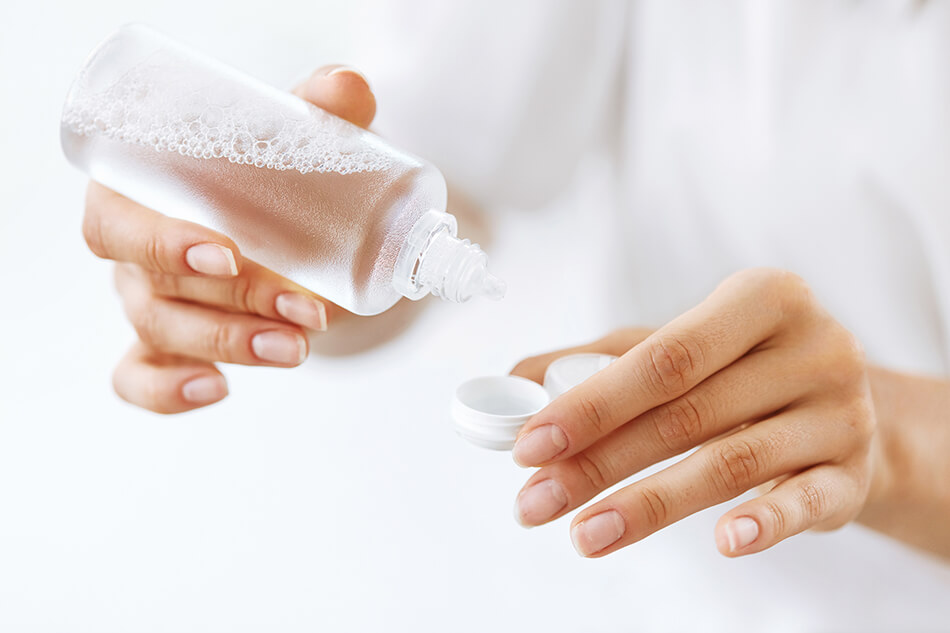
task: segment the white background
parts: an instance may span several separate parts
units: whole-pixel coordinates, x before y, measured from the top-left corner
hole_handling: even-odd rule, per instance
[[[141,4],[99,1],[3,3],[0,14],[0,326],[0,631],[325,631],[640,630],[945,630],[950,624],[934,615],[950,581],[948,571],[857,527],[829,536],[805,535],[762,556],[729,562],[715,552],[711,530],[720,511],[707,511],[604,560],[582,561],[569,546],[567,519],[527,532],[510,516],[514,496],[526,476],[507,455],[469,447],[451,432],[446,409],[454,386],[474,375],[506,372],[520,357],[599,336],[608,322],[599,309],[596,265],[571,256],[573,239],[594,239],[569,198],[555,203],[545,221],[507,209],[490,245],[494,268],[510,282],[506,301],[455,306],[430,302],[401,338],[361,355],[312,358],[298,370],[226,367],[231,396],[205,411],[168,418],[140,411],[117,400],[110,387],[110,370],[133,338],[111,286],[111,267],[88,253],[79,234],[85,178],[66,164],[58,148],[58,115],[69,82],[87,52],[112,29],[127,21],[145,21],[275,84],[287,87],[318,65],[352,58],[359,24],[375,15],[354,1],[203,4],[178,0]],[[917,579],[887,582],[901,565],[918,570]]]

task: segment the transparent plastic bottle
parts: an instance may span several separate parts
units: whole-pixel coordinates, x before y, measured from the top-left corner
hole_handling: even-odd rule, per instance
[[[404,296],[415,300],[430,293],[460,303],[478,294],[501,299],[505,284],[487,271],[487,257],[476,244],[456,238],[456,218],[445,212],[446,186],[441,173],[429,163],[392,147],[379,137],[299,99],[196,52],[142,25],[128,25],[118,30],[90,55],[68,93],[61,124],[61,142],[68,160],[98,181],[147,207],[218,230],[235,240],[245,255],[355,313],[367,316],[385,311]]]

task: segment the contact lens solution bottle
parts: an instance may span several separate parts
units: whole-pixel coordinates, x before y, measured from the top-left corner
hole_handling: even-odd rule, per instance
[[[446,184],[440,172],[428,162],[393,147],[379,137],[297,98],[188,48],[142,25],[128,25],[118,30],[90,55],[68,93],[61,121],[61,143],[67,159],[97,181],[150,208],[218,230],[235,240],[243,254],[358,315],[372,315],[385,311],[403,296],[416,300],[430,293],[460,303],[478,294],[501,299],[506,286],[488,271],[486,254],[476,245],[457,237],[456,219],[446,211]]]

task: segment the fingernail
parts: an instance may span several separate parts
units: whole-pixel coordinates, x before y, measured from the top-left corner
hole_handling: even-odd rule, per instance
[[[344,65],[333,69],[326,74],[327,77],[347,73],[353,74],[357,76],[363,80],[369,86],[369,82],[366,76],[361,72],[355,68],[348,66]]]
[[[555,480],[543,480],[521,491],[516,501],[516,517],[521,525],[527,527],[539,525],[549,520],[567,505],[567,497],[563,487]]]
[[[727,523],[724,529],[727,541],[729,553],[733,553],[748,546],[754,542],[759,534],[759,527],[757,523],[754,519],[747,517],[739,517]]]
[[[277,296],[275,304],[276,310],[283,318],[308,328],[319,331],[326,331],[327,327],[326,307],[323,303],[315,299],[298,293],[288,292]]]
[[[186,252],[186,262],[191,269],[198,273],[217,276],[234,276],[238,274],[235,258],[231,249],[217,244],[208,243],[191,246]]]
[[[559,454],[567,447],[568,441],[562,430],[555,425],[544,425],[533,430],[518,440],[513,449],[512,454],[514,460],[518,465],[525,467],[537,465],[547,461]]]
[[[252,338],[252,348],[255,355],[261,360],[274,363],[298,365],[304,361],[307,351],[305,338],[301,335],[277,330],[273,330],[259,333]]]
[[[182,386],[182,396],[186,401],[196,404],[209,404],[223,399],[228,393],[227,385],[223,377],[218,375],[209,375],[191,379]]]
[[[625,523],[623,518],[616,510],[610,510],[586,519],[572,528],[571,533],[572,542],[577,552],[582,556],[589,556],[602,550],[619,540],[625,531]]]

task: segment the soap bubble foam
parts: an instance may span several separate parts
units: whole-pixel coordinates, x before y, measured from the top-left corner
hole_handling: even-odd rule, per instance
[[[345,174],[385,170],[393,160],[378,148],[373,135],[310,104],[281,93],[272,100],[265,90],[218,77],[211,79],[192,68],[184,67],[173,57],[158,59],[154,57],[130,69],[102,89],[94,89],[89,77],[80,76],[63,113],[62,123],[78,135],[99,136],[201,159],[226,159],[233,163],[278,170],[296,170],[303,174],[313,172]]]

